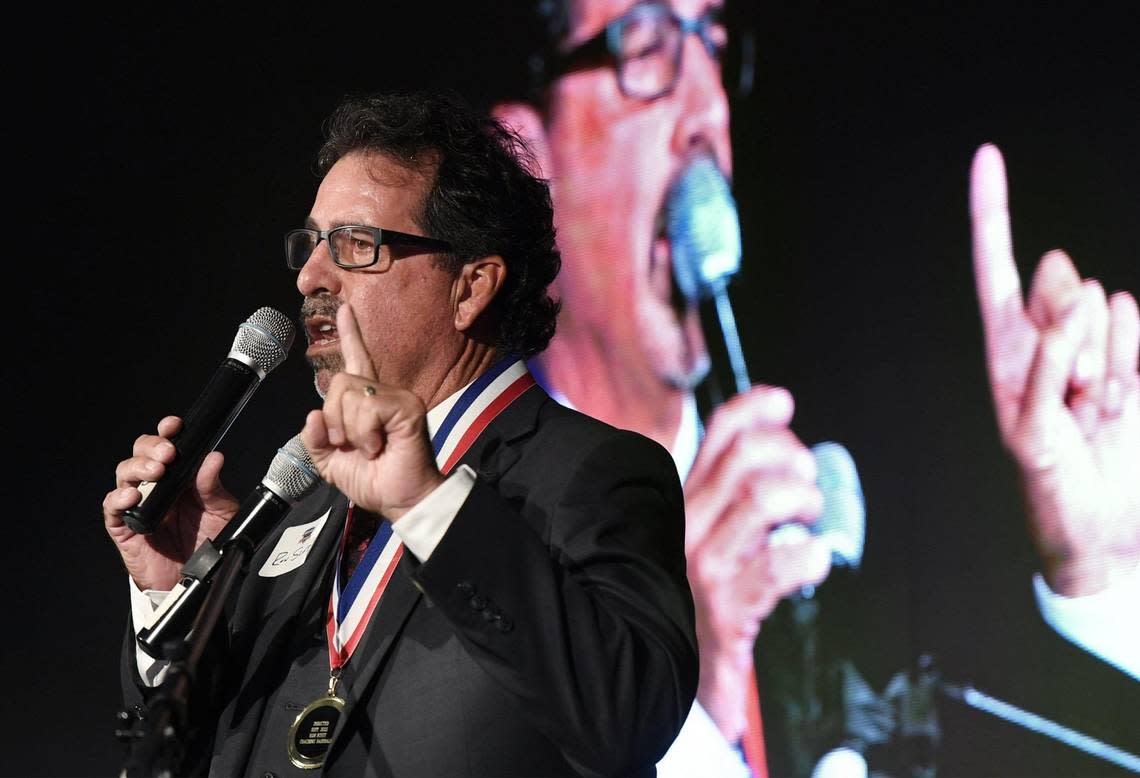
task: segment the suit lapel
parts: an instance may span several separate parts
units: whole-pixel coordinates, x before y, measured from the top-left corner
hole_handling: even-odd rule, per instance
[[[529,388],[489,424],[487,428],[460,460],[460,464],[466,464],[473,469],[480,480],[493,485],[517,462],[521,453],[520,448],[516,443],[533,432],[537,424],[538,413],[542,404],[550,398],[540,386],[536,385]]]
[[[357,694],[368,686],[372,678],[383,665],[395,640],[402,630],[412,610],[423,595],[412,583],[411,573],[415,563],[410,554],[405,550],[368,626],[359,650],[355,652],[349,663],[347,676],[351,679],[345,691],[346,702],[350,708],[357,702]]]
[[[347,513],[347,499],[334,489],[328,488],[329,495],[315,511],[302,513],[302,521],[290,524],[304,523],[322,515],[327,511],[328,517],[305,564],[293,573],[287,574],[290,579],[282,599],[259,604],[262,613],[271,613],[272,622],[285,624],[308,618],[313,612],[319,612],[319,619],[323,619],[331,587],[332,560],[335,556]],[[261,632],[266,633],[263,625]],[[252,567],[251,574],[256,574]]]
[[[324,612],[323,598],[327,598],[329,591],[327,581],[331,566],[328,562],[335,553],[345,518],[347,500],[332,488],[327,488],[325,493],[313,502],[312,507],[302,506],[295,511],[281,529],[311,521],[328,512],[328,517],[305,563],[297,569],[278,578],[263,578],[258,575],[268,550],[272,549],[281,533],[270,538],[251,564],[234,623],[242,626],[246,633],[235,635],[235,646],[248,641],[251,668],[266,665],[282,647],[290,642],[299,620],[310,619],[312,611]]]

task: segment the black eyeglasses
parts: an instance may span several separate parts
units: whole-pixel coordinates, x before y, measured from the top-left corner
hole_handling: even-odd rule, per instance
[[[381,245],[415,247],[434,252],[451,252],[451,244],[437,239],[369,226],[349,225],[326,231],[311,229],[295,229],[285,234],[285,249],[287,266],[294,270],[301,270],[322,240],[327,240],[333,261],[337,266],[348,269],[355,269],[377,266],[378,271],[384,272],[391,266],[393,259],[391,252],[380,253]]]
[[[683,18],[659,1],[639,2],[623,15],[611,21],[596,35],[567,52],[556,55],[549,64],[548,77],[552,79],[574,71],[594,66],[608,58],[615,62],[620,91],[626,96],[649,101],[673,92],[680,75],[685,38],[689,33],[697,34],[711,58],[719,62],[727,44],[727,32],[722,20],[722,8],[713,6],[696,19]]]

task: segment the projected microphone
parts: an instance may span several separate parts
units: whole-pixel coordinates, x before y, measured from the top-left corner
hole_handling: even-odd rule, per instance
[[[772,530],[768,537],[769,546],[801,541],[812,535],[824,539],[831,551],[833,566],[857,569],[861,563],[865,536],[865,506],[859,477],[852,457],[845,447],[835,442],[824,442],[812,446],[811,451],[815,458],[817,467],[816,483],[823,497],[823,511],[811,528],[795,522],[785,523]],[[800,593],[809,598],[813,592],[810,586]]]
[[[751,386],[727,289],[728,282],[741,268],[741,231],[736,206],[727,182],[713,158],[706,156],[692,161],[671,188],[667,200],[667,233],[671,243],[673,275],[681,294],[690,301],[714,298],[718,319],[733,372],[737,393],[747,392]]]
[[[196,473],[206,455],[215,448],[265,376],[284,361],[292,345],[296,328],[287,316],[269,307],[263,307],[254,312],[239,328],[227,357],[217,369],[201,394],[184,417],[182,428],[171,440],[177,452],[162,478],[155,482],[143,482],[138,486],[143,496],[138,505],[124,512],[123,521],[135,532],[148,533],[154,530]]]
[[[145,652],[157,658],[163,658],[161,651],[167,641],[185,637],[206,593],[209,583],[230,543],[243,543],[249,555],[264,540],[292,506],[312,492],[321,481],[299,433],[279,449],[261,483],[254,488],[234,516],[214,539],[205,541],[188,560],[181,572],[182,578],[138,634],[137,642]]]

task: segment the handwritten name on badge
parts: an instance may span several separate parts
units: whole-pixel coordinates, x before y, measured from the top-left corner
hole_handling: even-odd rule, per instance
[[[329,516],[330,510],[312,522],[285,529],[276,545],[259,572],[260,577],[276,577],[297,569],[305,562]]]

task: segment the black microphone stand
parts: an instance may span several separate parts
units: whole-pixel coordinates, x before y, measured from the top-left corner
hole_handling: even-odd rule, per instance
[[[195,688],[195,680],[201,659],[219,622],[230,594],[239,580],[254,546],[248,538],[240,536],[231,539],[223,546],[218,564],[209,579],[200,583],[205,589],[204,600],[187,635],[163,643],[163,652],[171,664],[162,683],[148,705],[148,712],[133,730],[123,735],[131,742],[131,749],[122,773],[127,778],[170,778],[176,774],[185,755],[186,746],[190,733],[189,714]]]
[[[1084,753],[1140,774],[1140,756],[1131,753],[996,697],[980,691],[969,684],[956,684],[939,680],[937,688],[944,696],[1024,729],[1054,740]]]
[[[935,754],[942,735],[937,711],[936,695],[949,699],[1023,729],[1054,740],[1086,754],[1140,774],[1140,757],[1129,752],[979,690],[968,683],[957,683],[944,679],[930,655],[924,653],[910,670],[896,673],[879,699],[887,706],[886,727],[875,737],[864,739],[868,745],[888,745],[895,753],[892,775],[898,772],[913,775],[935,775]]]

